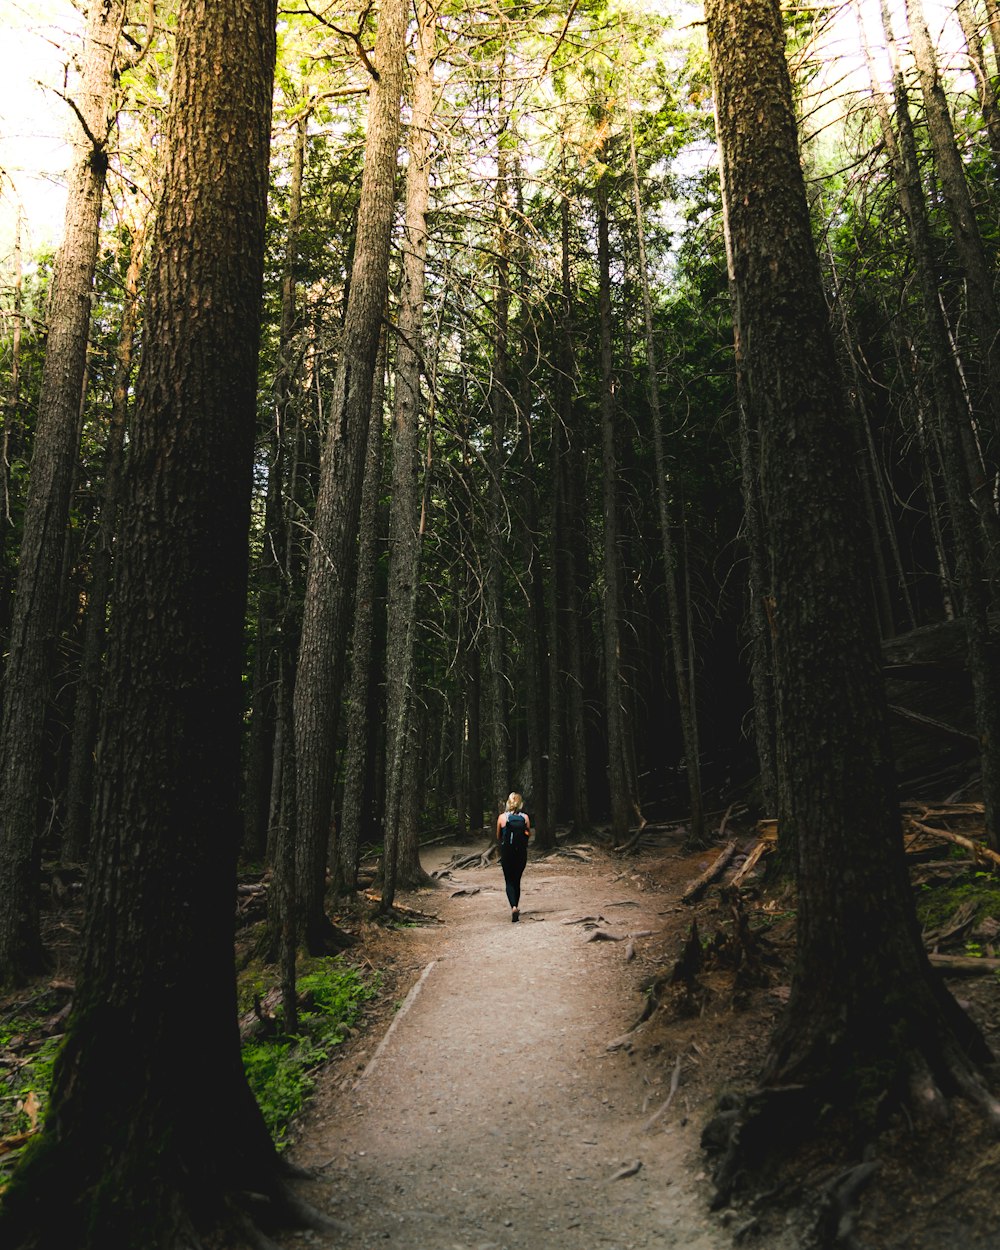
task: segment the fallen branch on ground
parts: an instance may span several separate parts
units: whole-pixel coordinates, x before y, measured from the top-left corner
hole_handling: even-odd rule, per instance
[[[943,976],[971,976],[988,974],[1000,970],[1000,959],[983,957],[933,954],[929,954],[931,965],[939,969]]]
[[[719,876],[735,853],[737,843],[735,839],[731,839],[706,870],[686,887],[681,896],[681,902],[689,903],[697,900],[711,882]]]
[[[994,865],[1000,866],[1000,855],[989,848],[965,836],[948,831],[935,828],[909,817],[905,819],[905,824],[926,834],[963,847],[971,852],[976,858]]]

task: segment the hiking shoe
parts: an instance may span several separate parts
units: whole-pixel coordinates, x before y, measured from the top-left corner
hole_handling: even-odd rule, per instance
[[[519,921],[519,909],[513,909],[511,919],[513,924]]]

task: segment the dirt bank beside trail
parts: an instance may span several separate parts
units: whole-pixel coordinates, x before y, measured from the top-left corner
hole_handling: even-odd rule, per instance
[[[438,917],[441,922],[393,933],[383,955],[393,963],[398,1011],[364,1033],[330,1069],[296,1133],[293,1160],[318,1171],[319,1180],[303,1185],[302,1195],[344,1223],[343,1234],[288,1236],[283,1245],[311,1244],[356,1250],[389,1244],[421,1250],[622,1250],[650,1246],[688,1250],[720,1250],[733,1244],[733,1221],[708,1211],[709,1185],[697,1147],[707,1087],[693,1097],[686,1073],[712,1060],[703,1020],[700,1044],[655,1042],[607,1048],[634,1024],[642,1007],[641,981],[677,955],[677,939],[691,916],[632,860],[629,865],[601,850],[587,850],[589,863],[559,855],[528,861],[520,924],[511,925],[499,867],[456,871],[435,888],[403,896],[398,901]],[[696,873],[697,860],[667,851],[680,884]],[[667,1111],[650,1123],[669,1096],[679,1048],[683,1047],[681,1079]],[[424,855],[427,869],[440,868],[458,849],[449,847]],[[638,934],[633,941],[589,940],[597,930],[619,937]]]

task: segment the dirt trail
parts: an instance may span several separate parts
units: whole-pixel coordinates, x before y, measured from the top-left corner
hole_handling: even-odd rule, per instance
[[[635,1021],[642,1002],[636,988],[646,964],[662,963],[664,918],[676,900],[643,888],[643,883],[600,855],[589,865],[560,857],[528,861],[520,924],[511,925],[499,868],[458,872],[438,889],[405,896],[398,901],[437,914],[444,923],[401,934],[402,995],[409,991],[390,1028],[374,1029],[330,1074],[299,1129],[294,1161],[317,1170],[321,1179],[303,1186],[302,1195],[345,1224],[342,1235],[299,1234],[283,1242],[356,1250],[389,1244],[420,1250],[622,1250],[650,1246],[688,1250],[724,1250],[733,1236],[707,1209],[707,1180],[698,1170],[697,1123],[687,1121],[683,1087],[653,1130],[643,1127],[668,1096],[674,1054],[637,1055],[606,1047]],[[625,942],[587,941],[590,931],[572,919],[603,915],[603,928],[617,935],[653,931],[637,941],[638,959],[626,963]],[[439,867],[455,849],[425,856],[425,868]],[[453,897],[455,890],[477,888],[480,893]]]

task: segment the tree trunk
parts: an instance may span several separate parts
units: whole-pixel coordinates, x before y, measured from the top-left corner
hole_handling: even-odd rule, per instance
[[[405,59],[405,7],[401,0],[387,0],[380,13],[376,51],[379,79],[372,91],[356,238],[348,301],[321,463],[294,696],[298,815],[297,892],[307,946],[315,954],[340,943],[324,911],[325,882],[334,782],[337,726],[349,626],[358,519],[379,330],[387,294],[389,253]]]
[[[510,285],[508,252],[510,227],[508,125],[503,98],[505,83],[502,77],[498,88],[501,99],[495,195],[495,246],[492,373],[489,394],[491,433],[488,455],[489,479],[489,501],[484,513],[488,537],[488,562],[484,574],[484,598],[486,621],[490,775],[491,783],[490,807],[493,818],[502,810],[511,786],[509,773],[506,688],[508,680],[504,621],[504,574],[510,527],[510,510],[504,496],[505,452],[504,445],[510,401],[509,336]]]
[[[100,220],[108,157],[106,149],[119,40],[127,6],[123,0],[93,0],[89,9],[78,107],[80,123],[76,160],[68,192],[63,241],[58,252],[49,304],[49,329],[13,611],[0,735],[0,983],[15,980],[44,966],[39,927],[38,880],[38,812],[43,761],[43,740],[62,606],[60,595],[63,555],[70,504],[91,311],[91,291],[97,258]]]
[[[962,161],[956,142],[952,121],[920,0],[906,0],[906,10],[911,38],[911,47],[918,73],[931,146],[959,260],[966,277],[971,325],[979,350],[984,377],[982,385],[977,388],[977,406],[981,411],[981,427],[989,464],[994,466],[1000,450],[1000,313],[995,297],[991,270],[985,251]],[[988,534],[989,546],[1000,550],[1000,527],[994,507]],[[885,27],[891,45],[891,29],[887,10],[883,7]],[[1000,593],[1000,570],[993,578],[994,593]]]
[[[430,177],[430,144],[434,102],[433,58],[436,17],[430,5],[422,0],[418,6],[413,98],[408,148],[402,278],[394,394],[386,659],[386,815],[384,835],[386,852],[383,874],[383,908],[391,907],[398,868],[406,880],[420,875],[419,861],[403,863],[399,860],[403,765],[413,707],[412,693],[414,640],[422,538],[419,474],[419,443],[428,208]]]
[[[922,190],[916,145],[903,76],[895,55],[888,10],[883,6],[883,21],[893,63],[896,125],[894,129],[869,56],[873,92],[907,226],[908,239],[921,294],[932,367],[937,432],[944,462],[944,480],[957,546],[956,572],[969,634],[969,664],[974,688],[977,731],[980,742],[985,822],[991,847],[1000,846],[1000,658],[990,637],[989,620],[988,568],[996,565],[996,551],[992,563],[989,554],[997,514],[974,447],[958,369],[936,283],[929,214]],[[970,497],[976,501],[979,526],[967,527]]]
[[[849,428],[810,226],[779,5],[773,0],[710,0],[707,11],[710,56],[717,101],[734,266],[736,341],[750,420],[759,431],[762,502],[770,558],[779,752],[797,863],[797,954],[790,1001],[772,1039],[762,1075],[764,1091],[749,1107],[717,1179],[724,1194],[732,1186],[737,1166],[759,1166],[764,1150],[786,1150],[800,1132],[817,1131],[817,1107],[838,1107],[854,1122],[884,1090],[890,1101],[916,1089],[925,1108],[956,1088],[973,1095],[998,1119],[1000,1109],[983,1088],[974,1065],[987,1054],[981,1037],[931,970],[920,937],[902,851],[879,650],[864,570],[865,552]]]
[[[646,341],[647,365],[647,385],[653,429],[657,500],[664,575],[667,593],[671,645],[690,804],[688,844],[696,848],[705,845],[705,818],[700,776],[700,752],[696,709],[688,680],[688,661],[680,599],[678,592],[676,562],[660,404],[657,359],[645,242],[645,233],[631,104],[629,104],[629,144]]]
[[[958,0],[956,10],[966,42],[968,57],[975,81],[977,94],[996,174],[1000,174],[1000,111],[998,107],[996,93],[987,67],[981,32],[971,0]]]
[[[297,319],[296,272],[309,116],[304,110],[297,119],[292,155],[281,290],[277,371],[275,380],[273,417],[268,438],[268,470],[261,551],[257,573],[257,614],[244,805],[245,817],[244,854],[251,859],[260,859],[266,850],[278,689],[278,649],[282,644],[277,636],[289,570],[284,566],[287,548],[285,482],[289,433],[294,426],[293,402],[294,388],[293,358]],[[284,679],[292,681],[294,676],[286,671]]]
[[[565,632],[567,708],[567,748],[569,756],[572,819],[575,835],[582,836],[591,829],[586,710],[588,685],[588,676],[584,660],[584,630],[583,607],[584,591],[590,580],[585,540],[583,438],[578,413],[574,411],[575,423],[568,428],[573,432],[565,456],[565,518],[562,525],[567,561],[566,573]]]
[[[241,681],[271,96],[276,16],[275,0],[182,1],[180,10],[163,195],[158,214],[122,520],[99,765],[99,800],[84,947],[70,1019],[42,1138],[7,1191],[0,1226],[6,1248],[139,1246],[171,1250],[207,1239],[229,1242],[249,1239],[248,1202],[270,1199],[280,1219],[298,1205],[279,1178],[280,1163],[242,1071],[237,1027],[232,927],[240,814]],[[242,159],[233,160],[223,135],[237,136]]]
[[[618,500],[618,461],[615,436],[615,420],[608,208],[608,189],[606,176],[602,176],[597,191],[600,331],[601,349],[601,398],[600,407],[602,446],[603,556],[604,587],[603,611],[605,683],[608,771],[611,805],[611,828],[613,844],[617,846],[626,841],[634,798],[630,791],[626,738],[626,693],[622,666],[621,625],[623,610],[619,545]]]
[[[23,425],[21,387],[21,366],[23,319],[23,277],[22,240],[23,214],[18,208],[15,226],[12,261],[13,266],[9,394],[5,407],[0,445],[0,647],[7,653],[11,619],[11,595],[15,574],[10,539],[13,528],[13,509],[11,464],[23,456]]]
[[[387,338],[383,330],[375,374],[359,523],[358,571],[351,653],[351,669],[346,702],[347,741],[344,759],[344,790],[336,849],[334,888],[339,894],[356,890],[362,830],[370,834],[370,812],[365,806],[368,771],[366,766],[371,744],[371,726],[377,722],[377,711],[371,700],[375,684],[372,680],[375,628],[376,574],[380,548],[379,523],[379,503],[382,487],[384,409]]]

